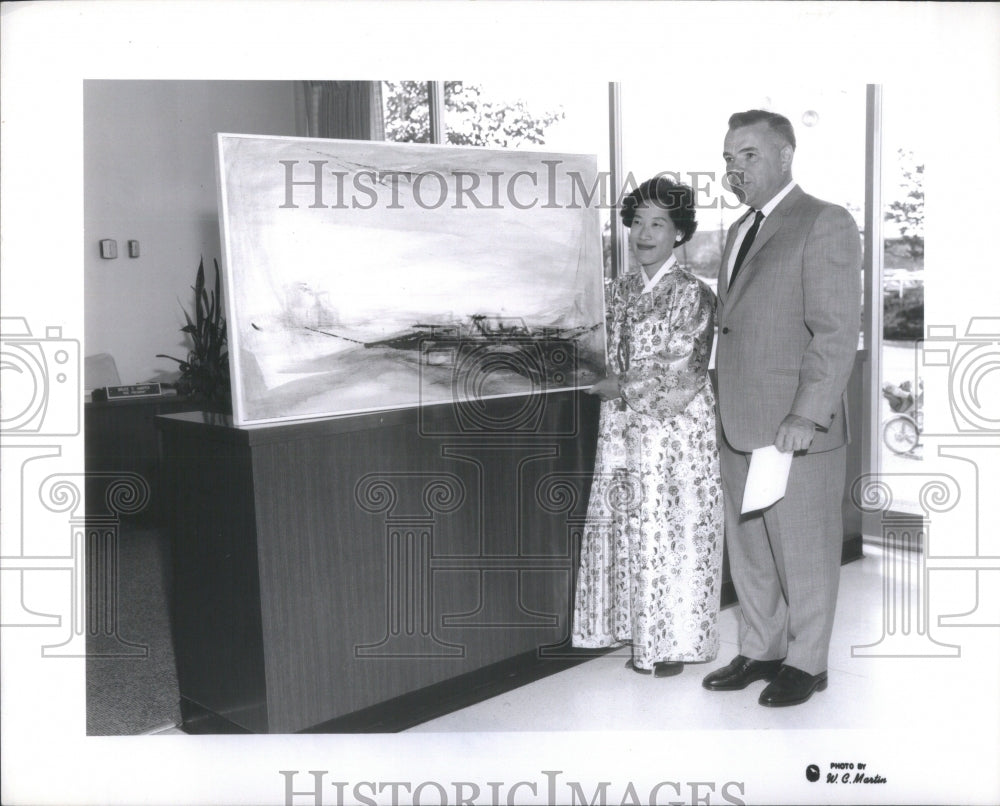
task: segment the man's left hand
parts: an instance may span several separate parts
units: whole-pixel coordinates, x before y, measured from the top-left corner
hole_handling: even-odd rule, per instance
[[[808,449],[813,440],[816,425],[813,421],[793,414],[788,414],[780,424],[774,443],[780,452],[792,452]]]

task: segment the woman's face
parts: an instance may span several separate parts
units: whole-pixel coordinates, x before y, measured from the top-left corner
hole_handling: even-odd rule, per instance
[[[660,207],[644,203],[636,208],[629,234],[630,247],[642,267],[655,269],[662,265],[670,256],[678,236],[678,232],[666,210]]]

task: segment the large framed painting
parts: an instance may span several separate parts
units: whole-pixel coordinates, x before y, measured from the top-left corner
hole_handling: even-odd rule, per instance
[[[245,426],[504,396],[539,394],[588,386],[605,372],[602,244],[595,195],[598,179],[594,156],[395,143],[219,134],[217,154],[225,284],[235,424]]]

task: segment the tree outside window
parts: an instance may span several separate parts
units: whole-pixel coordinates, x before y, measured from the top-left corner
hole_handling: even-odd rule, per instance
[[[888,225],[884,243],[883,333],[885,339],[896,341],[913,341],[923,337],[924,199],[923,179],[924,165],[909,150],[898,148],[896,154],[899,179],[896,193],[890,192],[890,201],[885,205],[884,220]]]
[[[446,141],[450,145],[510,148],[528,145],[544,145],[547,128],[566,117],[561,109],[536,112],[521,99],[505,100],[486,97],[480,85],[457,81],[445,81],[444,86]],[[427,82],[411,81],[386,81],[383,85],[385,111],[386,139],[399,142],[430,143],[430,127]]]

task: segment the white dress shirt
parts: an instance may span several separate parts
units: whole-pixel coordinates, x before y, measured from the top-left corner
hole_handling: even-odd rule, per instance
[[[747,214],[738,231],[737,237],[730,254],[727,269],[727,283],[731,278],[734,264],[741,245],[753,223],[755,215]],[[791,181],[765,204],[760,211],[766,218],[789,192],[795,187],[796,183]],[[755,212],[751,209],[750,213]]]

